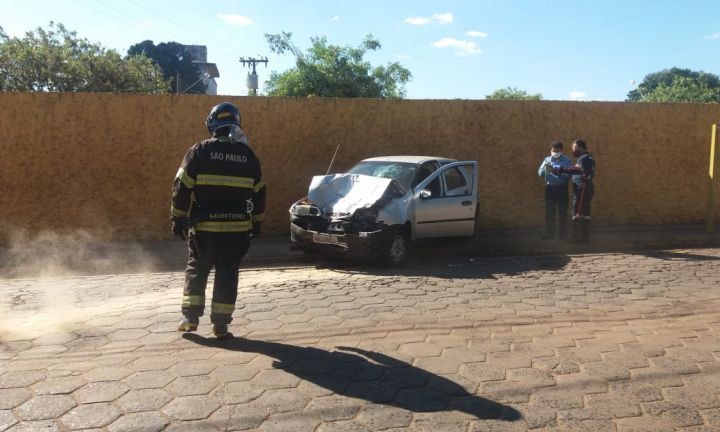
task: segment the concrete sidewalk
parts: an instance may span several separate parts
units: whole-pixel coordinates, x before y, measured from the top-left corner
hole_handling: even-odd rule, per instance
[[[417,241],[413,246],[411,257],[417,259],[433,258],[440,251],[446,257],[470,258],[486,256],[506,255],[569,254],[578,253],[615,252],[635,250],[711,247],[720,245],[720,232],[706,233],[704,225],[667,225],[665,226],[639,226],[599,227],[593,231],[592,240],[587,244],[575,244],[558,240],[541,240],[543,232],[541,228],[489,229],[480,231],[476,237],[471,239],[438,239]],[[251,266],[309,261],[302,252],[292,250],[288,236],[259,237],[253,242],[244,265]],[[145,245],[148,251],[162,263],[170,264],[178,261],[178,256],[184,256],[184,244],[176,240]]]
[[[479,233],[478,237],[467,247],[466,252],[492,255],[539,254],[584,253],[589,252],[616,252],[643,249],[668,249],[677,248],[708,247],[720,245],[720,232],[707,233],[704,225],[697,224],[689,225],[636,226],[605,226],[593,227],[590,244],[574,244],[556,240],[550,241],[541,239],[543,229],[508,229],[486,230]]]
[[[543,229],[538,228],[504,229],[489,229],[480,231],[475,239],[443,239],[423,240],[415,243],[412,252],[412,257],[421,259],[435,257],[441,250],[443,256],[465,258],[502,255],[572,254],[577,253],[617,252],[629,250],[636,250],[711,247],[720,245],[720,232],[706,233],[704,225],[668,225],[664,226],[638,226],[598,227],[593,231],[591,243],[585,244],[575,244],[558,240],[542,240]],[[247,258],[247,264],[296,261],[304,255],[300,252],[291,251],[288,237],[262,237],[253,242],[252,248]]]
[[[438,239],[417,241],[412,247],[410,260],[419,261],[431,260],[439,256],[461,259],[510,255],[572,254],[707,247],[720,246],[720,233],[706,234],[704,225],[668,225],[664,226],[640,226],[598,227],[593,230],[591,244],[575,244],[552,240],[541,240],[542,228],[510,229],[482,229],[474,239]],[[0,278],[34,277],[39,276],[138,273],[158,271],[182,271],[185,265],[186,247],[183,242],[175,240],[148,242],[87,243],[77,242],[68,247],[64,240],[48,244],[39,240],[32,243],[7,249],[0,248]],[[315,265],[335,260],[332,254],[306,255],[299,251],[292,251],[288,236],[268,236],[255,239],[243,264],[244,268],[256,268],[289,265]],[[356,261],[348,260],[350,264]]]
[[[445,257],[472,258],[487,256],[559,254],[614,252],[633,250],[651,250],[706,247],[720,246],[720,232],[706,233],[704,225],[667,225],[665,226],[638,226],[598,227],[593,232],[591,242],[586,244],[577,244],[555,240],[541,240],[544,231],[540,228],[490,229],[480,231],[476,237],[471,239],[444,239],[422,240],[414,243],[410,258],[423,260],[435,257],[441,254]],[[291,250],[288,238],[284,236],[255,239],[244,264],[248,266],[311,261],[301,252]],[[174,253],[182,253],[183,245],[176,243],[164,245],[157,256],[167,256],[171,261],[170,248]]]

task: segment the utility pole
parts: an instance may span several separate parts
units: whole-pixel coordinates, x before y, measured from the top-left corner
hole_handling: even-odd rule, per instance
[[[259,83],[258,76],[256,72],[256,65],[259,63],[264,63],[267,68],[268,61],[267,57],[263,58],[249,58],[241,57],[239,61],[244,66],[252,66],[252,72],[247,74],[247,80],[248,94],[252,96],[256,96],[259,87]]]

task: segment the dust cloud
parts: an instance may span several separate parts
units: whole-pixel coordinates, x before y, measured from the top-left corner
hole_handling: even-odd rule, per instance
[[[168,289],[179,290],[182,285],[182,272],[186,258],[185,245],[179,241],[165,241],[148,243],[130,242],[107,242],[87,231],[77,230],[72,232],[60,233],[46,231],[31,235],[26,232],[15,232],[4,244],[0,244],[0,309],[0,342],[31,339],[48,334],[68,334],[79,331],[91,335],[93,330],[86,323],[94,317],[111,318],[141,305],[158,304],[148,300]],[[168,271],[177,272],[171,287],[148,286],[144,274]],[[116,292],[97,288],[110,278],[119,286]],[[179,306],[171,306],[174,312]]]
[[[55,334],[70,333],[80,327],[77,323],[88,319],[100,312],[78,307],[76,293],[60,279],[39,279],[16,285],[18,292],[12,293],[12,300],[7,304],[0,305],[0,340],[28,340],[47,334]],[[107,313],[111,311],[101,311]]]
[[[0,279],[36,278],[83,275],[142,273],[171,270],[181,270],[185,259],[185,248],[182,242],[172,242],[168,241],[148,243],[130,242],[110,242],[101,240],[88,231],[79,230],[66,233],[58,233],[46,231],[31,235],[21,231],[12,235],[5,245],[0,245]]]
[[[70,341],[76,337],[71,334],[89,337],[105,335],[107,330],[102,330],[103,326],[111,326],[118,321],[123,314],[134,311],[145,310],[149,307],[158,312],[162,309],[179,312],[179,295],[182,284],[179,279],[170,286],[149,286],[142,275],[110,276],[58,277],[53,278],[0,280],[0,292],[6,294],[0,304],[0,345],[7,341],[31,340],[43,336],[50,336],[49,344],[61,344],[65,342],[63,335],[71,335]],[[118,281],[117,291],[103,286],[109,278]],[[160,303],[163,298],[169,298],[173,304],[168,308]],[[176,298],[170,294],[178,293]],[[99,321],[92,320],[99,317]]]

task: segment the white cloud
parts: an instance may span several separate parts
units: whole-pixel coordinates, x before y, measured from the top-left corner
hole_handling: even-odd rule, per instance
[[[218,18],[232,25],[239,26],[243,26],[255,24],[253,20],[247,17],[235,14],[218,14]]]
[[[452,13],[448,12],[441,14],[434,14],[429,17],[417,16],[413,16],[406,18],[403,22],[407,24],[414,25],[426,25],[431,23],[435,23],[439,25],[443,25],[448,24],[454,22],[454,17]]]
[[[412,25],[424,25],[428,24],[432,22],[431,18],[425,17],[408,17],[402,22]]]
[[[412,57],[408,54],[397,54],[395,57],[400,60],[403,60],[411,58]]]
[[[569,95],[570,99],[575,100],[583,100],[587,99],[587,93],[583,91],[571,91]]]
[[[454,17],[452,13],[448,12],[447,12],[443,14],[434,14],[432,17],[434,21],[441,25],[449,24],[453,22],[454,21]]]
[[[716,40],[720,40],[720,33],[715,33],[713,34],[707,35],[706,34],[705,39]]]
[[[471,30],[473,31],[467,31],[466,34],[469,37],[487,38],[488,34],[489,33],[477,31]]]
[[[462,56],[466,56],[480,54],[483,52],[476,45],[474,41],[466,41],[460,40],[453,38],[443,38],[431,44],[434,48],[450,48],[454,50],[457,55]]]
[[[338,15],[331,17],[330,19],[333,21],[338,21],[340,20],[340,16],[336,16]]]

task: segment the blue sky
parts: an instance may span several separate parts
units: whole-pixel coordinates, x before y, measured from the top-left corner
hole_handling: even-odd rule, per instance
[[[414,77],[407,87],[408,99],[481,99],[496,89],[509,86],[543,94],[547,100],[623,100],[628,91],[648,73],[675,66],[720,74],[720,0],[452,0],[448,1],[368,0],[253,0],[200,1],[178,0],[36,0],[7,4],[0,18],[0,24],[9,35],[18,35],[52,21],[61,22],[82,36],[124,53],[130,45],[145,40],[207,45],[209,61],[217,63],[221,76],[218,81],[219,94],[246,95],[245,78],[248,71],[237,60],[242,56],[268,56],[270,64],[259,68],[261,83],[273,71],[282,71],[293,66],[293,58],[270,54],[263,34],[292,31],[296,45],[306,48],[311,36],[326,36],[331,43],[356,46],[370,32],[382,42],[383,48],[367,57],[374,65],[398,61],[410,69]]]

